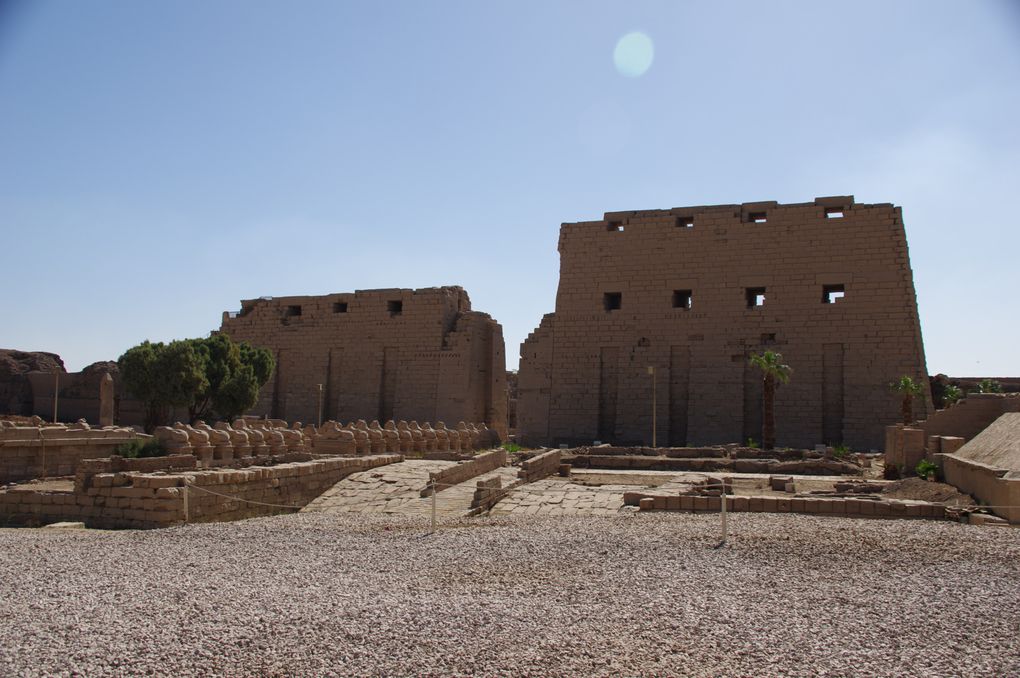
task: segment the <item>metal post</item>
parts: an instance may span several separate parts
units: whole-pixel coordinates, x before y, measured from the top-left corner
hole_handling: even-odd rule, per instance
[[[54,384],[53,407],[53,423],[58,423],[58,404],[59,382],[59,372],[55,372],[54,375],[55,379]]]
[[[728,537],[727,499],[725,482],[724,478],[720,475],[721,495],[721,539],[720,546],[725,545]]]
[[[435,478],[431,478],[430,482],[432,490],[431,513],[431,533],[435,533],[436,529],[437,494],[437,490]]]
[[[323,384],[319,383],[318,386],[318,426],[321,427],[322,426],[323,406]]]
[[[653,448],[657,447],[657,404],[656,371],[654,366],[647,366],[647,373],[652,376],[652,446]]]
[[[47,477],[46,468],[46,454],[45,439],[42,434],[42,427],[37,428],[37,433],[39,438],[41,451],[41,467],[42,465],[41,477]]]

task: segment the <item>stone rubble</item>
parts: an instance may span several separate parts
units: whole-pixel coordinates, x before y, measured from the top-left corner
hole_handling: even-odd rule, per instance
[[[436,535],[425,535],[426,518],[306,514],[146,531],[0,530],[0,578],[4,583],[0,637],[0,667],[15,675],[518,675],[944,675],[999,676],[1020,674],[1020,531],[924,521],[833,519],[799,515],[742,514],[731,519],[730,545],[716,550],[718,515],[630,514],[602,517],[517,517],[448,521]]]

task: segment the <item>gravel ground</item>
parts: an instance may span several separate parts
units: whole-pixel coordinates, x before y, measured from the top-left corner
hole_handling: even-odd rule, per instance
[[[165,675],[968,675],[1020,675],[1020,530],[927,521],[870,521],[794,515],[744,514],[733,516],[730,546],[712,549],[718,517],[674,514],[632,514],[609,517],[505,518],[453,523],[429,537],[418,519],[310,514],[150,531],[0,530],[0,674]]]

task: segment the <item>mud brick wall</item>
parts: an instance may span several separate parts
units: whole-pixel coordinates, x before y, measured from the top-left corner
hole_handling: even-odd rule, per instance
[[[1003,469],[958,457],[953,454],[936,454],[936,459],[940,461],[945,482],[957,487],[960,491],[974,496],[985,505],[990,506],[993,513],[1015,524],[1020,524],[1020,477]]]
[[[234,339],[272,350],[278,363],[275,375],[262,390],[253,415],[314,424],[318,420],[319,384],[323,384],[323,421],[379,420],[440,421],[455,426],[457,422],[483,421],[505,440],[507,436],[505,350],[501,326],[488,315],[472,310],[467,293],[459,287],[416,289],[361,290],[355,293],[245,300],[239,313],[224,313],[221,331]]]
[[[39,427],[10,427],[0,428],[0,484],[45,477],[73,475],[79,462],[85,459],[109,456],[117,446],[135,438],[136,434],[131,429],[96,429],[86,430],[57,426]]]
[[[918,423],[918,427],[924,430],[927,436],[946,436],[959,437],[970,440],[1006,412],[1020,412],[1020,396],[990,393],[986,394],[974,393],[942,410],[935,412],[925,420]]]
[[[557,449],[548,451],[521,462],[521,467],[517,474],[519,478],[528,483],[556,474],[558,472],[561,461],[561,451]]]
[[[779,445],[795,447],[844,443],[855,449],[881,449],[885,426],[896,422],[900,407],[888,384],[905,374],[928,384],[913,282],[901,209],[890,204],[856,204],[851,196],[836,196],[799,204],[758,203],[607,213],[601,221],[562,224],[560,236],[561,273],[555,308],[521,346],[518,412],[519,438],[527,445],[582,444],[597,440],[622,444],[652,443],[652,379],[646,368],[655,367],[657,442],[676,446],[761,440],[761,375],[748,364],[748,356],[766,349],[779,351],[794,369],[792,381],[778,389],[776,408]],[[916,406],[920,417],[931,410],[929,393]]]
[[[29,486],[0,492],[0,524],[39,524],[60,521],[81,521],[94,528],[154,528],[178,524],[185,521],[184,492],[188,484],[188,522],[223,521],[292,512],[287,506],[302,507],[349,474],[402,460],[401,455],[380,455],[355,458],[334,458],[232,470],[180,471],[157,473],[142,471],[108,471],[112,462],[116,468],[149,468],[144,464],[136,465],[123,462],[162,462],[166,465],[194,464],[194,457],[184,455],[176,460],[89,460],[81,464],[74,491],[32,491]]]

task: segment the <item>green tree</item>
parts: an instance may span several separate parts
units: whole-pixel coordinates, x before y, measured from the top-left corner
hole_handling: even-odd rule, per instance
[[[216,415],[228,420],[238,417],[256,404],[259,391],[268,381],[276,364],[270,351],[252,346],[244,342],[236,343],[225,334],[214,334],[208,338],[190,340],[200,358],[206,380],[205,387],[196,392],[189,406],[189,416],[192,422]]]
[[[783,363],[783,357],[780,353],[772,351],[765,351],[760,354],[751,355],[749,359],[751,364],[761,370],[763,377],[763,415],[762,448],[768,450],[775,448],[776,434],[774,404],[777,385],[781,383],[788,383],[792,370],[790,366]]]
[[[145,409],[145,430],[150,433],[158,426],[169,423],[170,408],[187,406],[194,400],[194,394],[206,387],[206,381],[200,358],[189,341],[173,341],[168,344],[145,342],[125,352],[117,361],[127,391],[143,402]]]
[[[126,351],[118,361],[127,390],[145,404],[145,428],[149,433],[157,426],[169,423],[171,409],[175,407],[187,408],[190,421],[217,415],[229,420],[241,415],[256,404],[260,388],[267,383],[276,365],[271,352],[242,343],[238,344],[225,335],[216,334],[208,338],[174,341],[169,344],[145,342]]]
[[[909,376],[903,376],[897,381],[890,384],[890,388],[895,392],[901,395],[901,413],[904,426],[914,423],[913,410],[913,404],[914,398],[923,394],[924,386]]]

